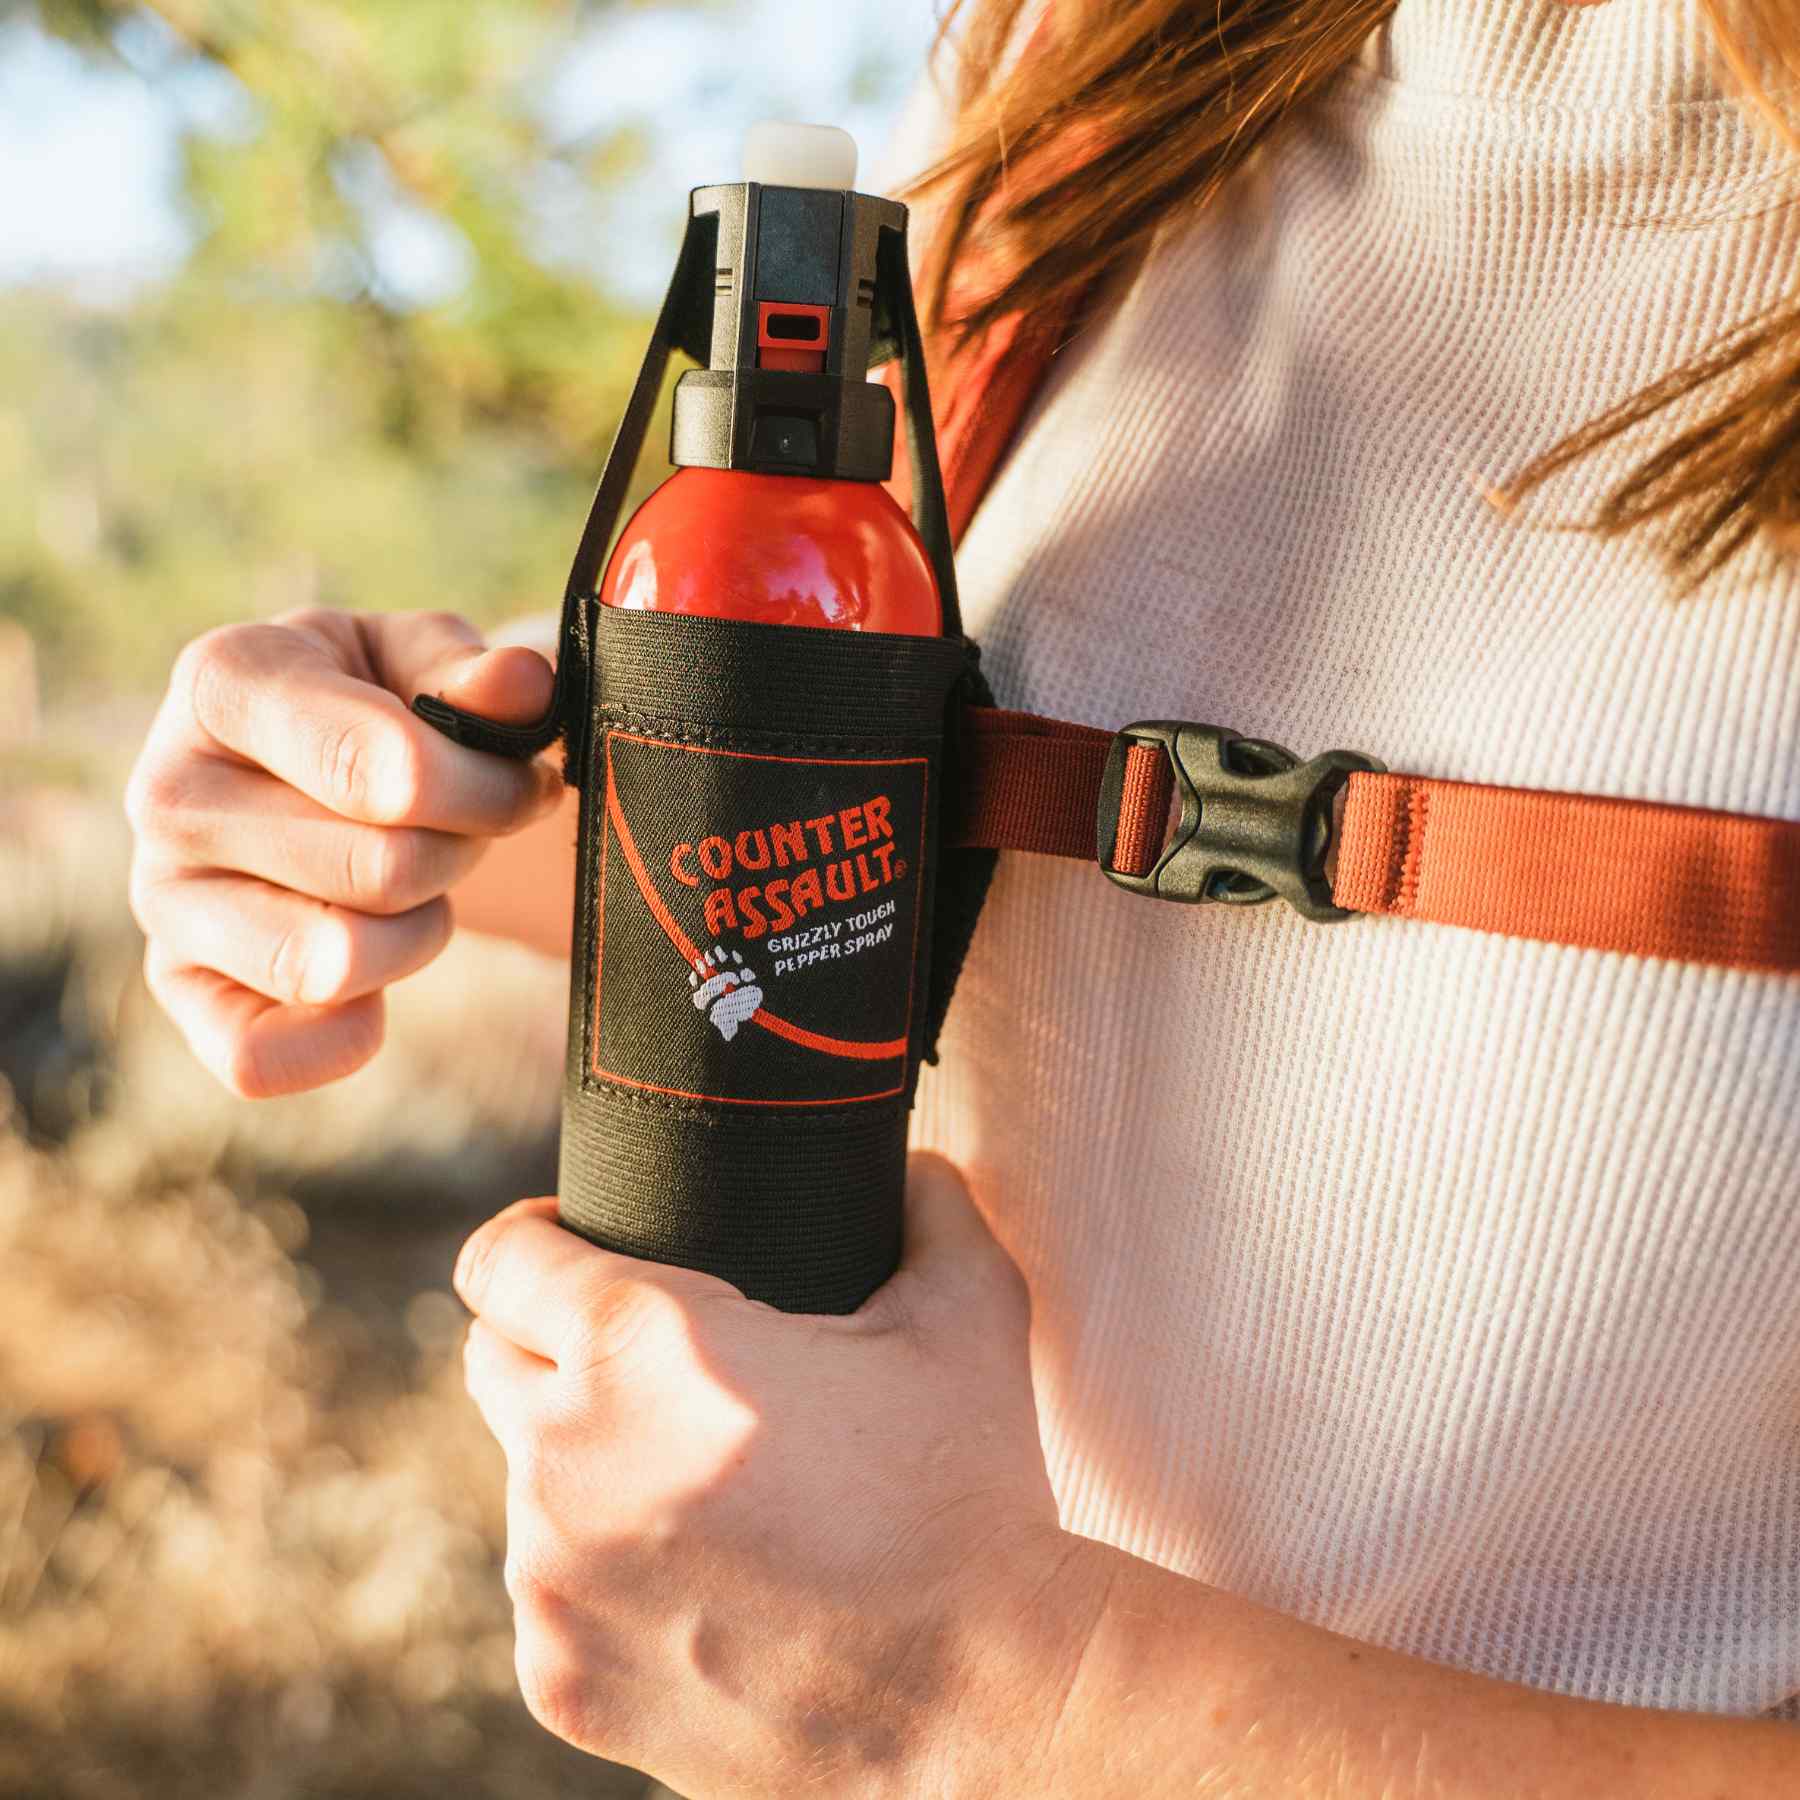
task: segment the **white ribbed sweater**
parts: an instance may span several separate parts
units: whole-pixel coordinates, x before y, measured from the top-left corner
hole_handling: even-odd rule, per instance
[[[1005,857],[917,1114],[916,1138],[957,1158],[1030,1282],[1042,1436],[1069,1526],[1358,1638],[1560,1691],[1661,1706],[1755,1713],[1800,1693],[1800,981],[1662,964],[1380,918],[1316,928],[1277,908],[1186,910],[1129,897],[1079,865]],[[1162,715],[1216,722],[1310,753],[1344,744],[1420,773],[1800,816],[1800,576],[1761,550],[1679,604],[1649,546],[1561,532],[1626,465],[1624,450],[1596,457],[1508,523],[1479,490],[1784,290],[1796,268],[1800,221],[1768,209],[1787,164],[1708,73],[1694,0],[1620,0],[1572,13],[1543,0],[1405,0],[1354,70],[1215,217],[1185,224],[1058,365],[960,555],[966,609],[1002,703],[1108,725]]]

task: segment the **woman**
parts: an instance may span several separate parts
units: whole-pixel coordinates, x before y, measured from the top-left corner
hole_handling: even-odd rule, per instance
[[[1279,911],[1140,906],[1074,866],[1004,859],[917,1114],[907,1264],[859,1316],[820,1322],[765,1313],[711,1279],[612,1258],[553,1228],[546,1201],[513,1207],[470,1240],[457,1280],[472,1309],[469,1384],[507,1451],[521,1681],[552,1730],[697,1792],[1704,1794],[1800,1792],[1800,1733],[1776,1721],[1800,1689],[1800,983],[1390,921],[1319,930]],[[962,544],[964,607],[1002,702],[1105,724],[1154,716],[1220,720],[1307,751],[1342,742],[1438,775],[1800,817],[1800,570],[1800,315],[1792,314],[1795,149],[1777,130],[1800,73],[1800,28],[1776,1],[1616,0],[1576,13],[1531,0],[1300,0],[1195,15],[1164,0],[1058,11],[1015,61],[1019,6],[990,0],[963,37],[968,78],[935,181],[945,343],[1006,321],[1080,318]],[[442,891],[552,789],[423,732],[401,703],[424,688],[506,718],[541,709],[548,670],[451,621],[307,617],[215,634],[188,652],[132,788],[150,982],[206,1060],[244,1093],[327,1081],[374,1053],[382,985],[430,959],[450,928]],[[1530,502],[1507,517],[1490,496],[1509,479]]]

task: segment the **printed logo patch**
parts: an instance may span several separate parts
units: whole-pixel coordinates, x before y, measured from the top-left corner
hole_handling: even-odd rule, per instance
[[[826,1105],[891,1097],[905,1087],[926,811],[926,759],[833,759],[754,754],[678,744],[615,730],[604,734],[599,757],[605,812],[597,881],[600,915],[594,974],[592,1072],[601,1079],[688,1098],[761,1105]]]

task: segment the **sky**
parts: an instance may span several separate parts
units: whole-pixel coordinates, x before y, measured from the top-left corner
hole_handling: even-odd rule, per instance
[[[20,20],[0,28],[0,281],[84,276],[155,275],[180,258],[188,238],[174,204],[177,115],[134,73],[95,73],[75,54]]]
[[[737,177],[742,133],[758,119],[784,116],[839,124],[857,136],[865,175],[880,159],[936,29],[932,0],[731,0],[707,8],[623,7],[597,22],[546,75],[540,102],[557,133],[577,138],[619,125],[641,129],[653,150],[638,180],[625,185],[606,211],[605,245],[594,253],[609,284],[625,298],[651,304],[664,286],[689,187]],[[21,19],[0,27],[0,285],[55,280],[97,298],[122,296],[178,266],[191,241],[178,199],[180,130],[194,124],[226,139],[255,129],[254,107],[226,75],[200,71],[169,80],[170,45],[148,19],[127,32],[124,46],[134,67],[99,68]],[[376,250],[390,289],[404,302],[428,304],[455,291],[461,268],[460,250],[435,224],[383,199],[378,172],[369,172],[373,204],[385,208]],[[547,242],[557,237],[559,216],[594,230],[588,197],[549,190],[538,199]]]

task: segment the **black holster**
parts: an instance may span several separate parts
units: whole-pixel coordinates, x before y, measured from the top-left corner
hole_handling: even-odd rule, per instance
[[[932,1024],[930,975],[941,824],[945,714],[965,664],[961,640],[854,633],[602,608],[583,800],[560,1187],[564,1222],[610,1248],[708,1270],[789,1311],[850,1311],[893,1271],[899,1252],[907,1108]]]

